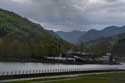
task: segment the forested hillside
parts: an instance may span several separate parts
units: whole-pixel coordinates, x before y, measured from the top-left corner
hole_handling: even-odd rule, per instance
[[[40,60],[42,57],[47,56],[59,56],[60,53],[65,51],[71,47],[72,45],[66,42],[59,37],[54,33],[50,31],[45,30],[41,25],[34,23],[25,18],[20,16],[16,14],[15,13],[0,9],[0,60],[25,60],[23,61],[32,60]]]
[[[113,56],[120,57],[125,57],[125,50],[124,52],[125,48],[125,33],[124,33],[110,37],[103,37],[99,39],[84,43],[81,43],[80,46],[81,47],[83,51],[95,53],[97,55],[102,56],[106,54],[107,53],[111,52]]]

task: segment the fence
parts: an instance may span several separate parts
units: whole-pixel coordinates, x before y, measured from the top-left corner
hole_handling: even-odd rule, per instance
[[[0,72],[0,80],[10,79],[23,78],[29,78],[33,77],[46,76],[55,75],[59,75],[74,74],[85,73],[100,72],[101,70],[101,72],[105,71],[103,72],[108,71],[119,71],[116,69],[112,68],[108,68],[94,69],[89,69],[89,70],[84,68],[80,68],[76,66],[75,67],[69,68],[60,68],[58,67],[54,69],[40,69],[26,70],[21,70],[23,69],[19,70],[17,70],[13,71],[15,70],[12,71]]]

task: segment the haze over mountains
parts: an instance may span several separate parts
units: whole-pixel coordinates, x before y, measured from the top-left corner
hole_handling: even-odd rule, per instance
[[[57,31],[56,33],[65,40],[71,43],[78,43],[79,42],[79,38],[84,34],[86,33],[83,31],[75,31],[69,32]]]
[[[86,32],[79,31],[67,32],[56,32],[57,34],[65,40],[75,44],[77,44],[81,42],[88,42],[99,39],[103,38],[110,37],[124,33],[125,33],[125,26],[117,27],[119,26],[109,26],[111,27],[107,27],[102,30],[97,30],[93,29]]]

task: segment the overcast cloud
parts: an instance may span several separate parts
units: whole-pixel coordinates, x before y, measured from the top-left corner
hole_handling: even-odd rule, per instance
[[[115,25],[119,26],[124,25],[125,17],[125,0],[0,0],[0,8],[1,8],[13,11],[21,15],[30,19],[35,22],[37,22],[44,26],[46,29],[57,30],[69,31],[74,30],[82,30],[97,29],[101,29],[107,26]]]

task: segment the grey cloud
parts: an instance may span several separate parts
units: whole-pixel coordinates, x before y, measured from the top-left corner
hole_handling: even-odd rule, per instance
[[[29,0],[27,1],[27,3],[22,3],[14,2],[11,0],[1,0],[0,3],[0,8],[8,9],[9,10],[14,11],[19,14],[33,20],[38,22],[45,26],[47,29],[58,30],[63,30],[67,31],[74,30],[88,30],[93,28],[97,29],[101,29],[106,26],[111,25],[124,25],[125,13],[125,2],[122,0],[96,0],[96,2],[92,4],[92,0],[91,1],[87,0]],[[29,5],[28,2],[29,1]]]

